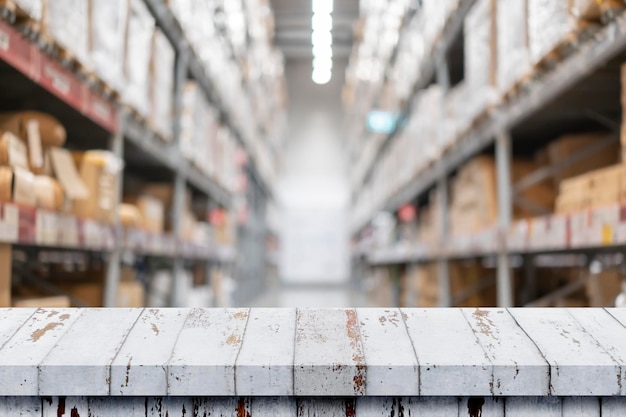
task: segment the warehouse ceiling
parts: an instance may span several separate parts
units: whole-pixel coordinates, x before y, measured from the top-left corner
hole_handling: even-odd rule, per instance
[[[311,0],[270,0],[275,16],[275,43],[282,51],[286,58],[303,58],[312,56],[311,35],[311,19],[312,15]],[[333,57],[347,57],[350,53],[353,41],[353,26],[358,16],[359,0],[334,0],[333,21]]]

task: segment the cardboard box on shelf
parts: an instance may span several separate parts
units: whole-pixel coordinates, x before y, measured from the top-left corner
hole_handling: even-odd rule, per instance
[[[52,146],[59,147],[64,145],[66,140],[66,131],[62,124],[54,117],[46,113],[35,111],[17,111],[15,112],[0,112],[0,130],[10,132],[17,136],[27,143],[29,143],[29,136],[37,136],[42,146]]]
[[[46,176],[36,175],[34,178],[34,184],[36,199],[36,203],[37,207],[53,211],[59,211],[63,208],[65,197],[61,184],[53,178]]]
[[[123,203],[118,206],[118,210],[120,222],[121,225],[126,228],[141,228],[143,224],[143,218],[140,211],[137,206],[131,204]]]
[[[165,210],[164,203],[158,199],[145,194],[137,198],[136,204],[142,216],[142,229],[155,234],[160,234],[164,232]]]
[[[40,297],[28,298],[16,297],[12,299],[12,306],[16,308],[67,308],[71,307],[70,299],[66,296],[44,296]]]
[[[71,297],[74,298],[90,307],[101,307],[103,304],[104,288],[102,282],[77,282],[69,284],[63,284],[59,287]],[[117,307],[139,308],[144,306],[144,289],[141,283],[134,281],[120,281],[118,285]]]
[[[27,206],[35,207],[37,202],[35,191],[35,176],[30,172],[21,168],[13,168],[5,166],[0,166],[0,201],[5,202],[13,202]]]
[[[589,307],[614,307],[616,298],[621,291],[624,277],[618,268],[609,268],[597,274],[589,274],[586,286],[586,292],[589,302]]]
[[[76,153],[72,156],[78,161],[80,176],[89,193],[88,198],[78,198],[73,201],[73,213],[79,217],[98,221],[106,223],[112,223],[118,206],[118,181],[122,168],[123,162],[112,153],[107,151],[89,151],[82,153]]]
[[[580,20],[595,21],[599,21],[604,13],[611,10],[615,11],[623,9],[626,6],[623,0],[571,0],[571,11],[574,16]]]
[[[7,131],[2,133],[0,136],[0,165],[7,165],[12,167],[16,167],[29,170],[27,151],[26,145],[19,137],[12,133]]]
[[[72,212],[72,202],[77,199],[84,199],[89,198],[89,191],[79,174],[75,163],[70,152],[62,148],[52,147],[49,151],[51,166],[55,177],[61,185],[65,194],[67,206],[63,210]]]
[[[603,150],[593,153],[579,161],[556,173],[553,176],[555,184],[559,184],[563,180],[589,172],[598,169],[619,163],[620,148],[618,141],[613,145],[607,146]],[[553,165],[560,163],[572,155],[583,150],[594,143],[607,135],[606,133],[585,133],[581,134],[570,134],[559,137],[548,145],[546,149],[547,151],[548,162]]]

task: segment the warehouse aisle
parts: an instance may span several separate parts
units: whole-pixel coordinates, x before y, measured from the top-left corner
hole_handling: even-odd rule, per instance
[[[338,62],[334,69],[334,78],[329,84],[322,86],[311,83],[310,59],[286,61],[286,73],[289,95],[289,123],[286,147],[283,157],[283,171],[277,187],[282,211],[281,237],[282,251],[279,267],[281,281],[290,284],[338,284],[347,282],[349,275],[348,201],[349,197],[346,162],[341,148],[343,117],[340,95],[345,63]]]

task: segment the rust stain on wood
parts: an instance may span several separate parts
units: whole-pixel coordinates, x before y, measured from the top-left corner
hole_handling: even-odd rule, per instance
[[[247,317],[247,312],[243,311],[239,311],[233,315],[233,317],[239,319],[243,319]]]
[[[240,336],[232,334],[232,335],[229,336],[226,341],[227,344],[233,346],[231,345],[236,345],[240,343],[241,343],[242,340]]]
[[[484,404],[485,401],[483,397],[471,397],[468,399],[468,403],[467,405],[469,417],[481,417],[482,415],[482,408]]]
[[[71,412],[70,417],[80,417],[80,416],[76,407],[75,407],[71,409]]]
[[[492,328],[495,326],[493,322],[489,317],[489,311],[483,310],[477,308],[473,314],[477,321],[477,323],[480,332],[497,340],[497,339],[492,332]]]
[[[355,393],[362,395],[365,393],[365,363],[360,342],[360,334],[357,321],[357,315],[355,310],[347,310],[345,311],[347,318],[346,327],[347,333],[353,353],[352,359],[356,366],[357,370],[356,374],[353,378]]]
[[[59,397],[59,402],[57,408],[57,417],[61,417],[65,415],[65,397]]]
[[[128,387],[129,383],[129,375],[131,367],[132,355],[129,359],[129,360],[126,367],[125,382],[125,387]]]
[[[345,402],[345,416],[348,417],[356,417],[356,413],[355,400],[353,399],[347,399]]]
[[[62,325],[62,323],[56,322],[48,323],[48,324],[42,328],[35,330],[31,335],[31,339],[33,342],[37,342],[40,338],[44,336],[46,332],[55,328]]]
[[[244,398],[240,398],[238,401],[237,408],[237,417],[251,417],[251,416],[250,412],[246,409],[246,402]]]

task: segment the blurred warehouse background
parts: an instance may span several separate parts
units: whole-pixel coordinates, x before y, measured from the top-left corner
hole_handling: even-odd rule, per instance
[[[497,306],[609,306],[625,304],[626,174],[622,120],[626,78],[626,2],[618,0],[256,0],[2,0],[0,10],[0,306]]]

